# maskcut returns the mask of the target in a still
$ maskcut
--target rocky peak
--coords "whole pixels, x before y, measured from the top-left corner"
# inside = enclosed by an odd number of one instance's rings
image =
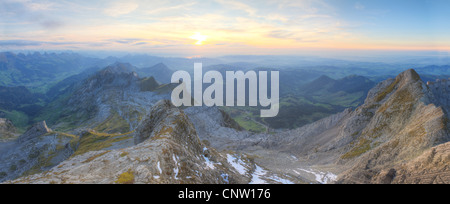
[[[4,118],[0,118],[0,142],[3,140],[10,140],[15,138],[16,136],[15,131],[16,133],[16,129],[13,124],[10,120]]]
[[[19,142],[23,142],[40,136],[49,133],[53,131],[51,129],[47,127],[47,125],[45,121],[43,121],[35,124],[27,130],[24,134],[19,137]]]
[[[247,139],[251,133],[245,130],[225,112],[221,110],[217,107],[190,107],[184,110],[184,111],[188,116],[193,123],[196,129],[198,135],[201,140],[207,140],[211,146],[219,150],[223,150],[231,146],[242,143],[246,137]]]
[[[131,64],[127,63],[122,63],[116,62],[116,63],[111,65],[100,71],[100,74],[109,74],[109,73],[113,74],[117,74],[126,73],[124,74],[132,73],[134,70],[133,66]]]
[[[170,69],[163,63],[159,63],[155,65],[151,68],[153,69],[164,70]]]
[[[120,63],[116,63],[105,68],[98,72],[94,75],[87,79],[78,86],[80,86],[77,91],[77,96],[90,95],[97,95],[101,91],[109,89],[116,89],[118,88],[122,90],[128,88],[132,87],[133,85],[137,85],[138,80],[139,82],[139,78],[136,73],[132,71],[133,69],[131,65],[127,64]]]
[[[436,101],[436,95],[431,94],[426,85],[421,80],[420,76],[414,70],[410,69],[398,75],[394,80],[390,80],[380,83],[369,95],[374,98],[366,100],[367,103],[360,107],[349,120],[358,121],[364,118],[367,123],[363,124],[361,131],[351,127],[357,123],[345,127],[356,132],[353,139],[349,146],[349,150],[341,158],[343,162],[353,162],[357,161],[355,166],[349,171],[343,174],[340,180],[348,183],[368,182],[367,179],[374,179],[370,182],[382,182],[391,177],[394,171],[392,168],[395,164],[419,156],[420,153],[434,146],[442,143],[448,141],[448,133],[446,127],[446,116],[444,110],[432,102]]]
[[[186,184],[195,183],[248,183],[249,179],[246,173],[242,173],[233,166],[233,160],[229,162],[231,155],[224,156],[213,149],[202,144],[193,125],[183,111],[173,106],[169,100],[163,100],[155,104],[149,113],[134,132],[134,137],[136,145],[119,149],[106,149],[98,151],[91,151],[81,155],[75,156],[59,164],[46,173],[38,174],[21,178],[11,182],[18,183],[116,183],[121,184],[144,183],[182,183]],[[239,159],[239,167],[248,166],[248,171],[253,172],[255,167],[249,159],[246,164]]]
[[[141,69],[140,72],[143,76],[151,76],[155,77],[156,80],[162,83],[169,83],[171,82],[171,78],[174,71],[169,68],[164,64],[162,62],[151,67]]]
[[[396,165],[410,161],[431,148],[449,141],[448,124],[448,118],[444,111],[438,104],[434,103],[439,96],[433,94],[415,71],[411,69],[400,74],[394,79],[389,79],[380,83],[369,92],[365,103],[353,111],[349,110],[321,120],[298,129],[268,137],[266,141],[261,142],[268,148],[280,148],[284,152],[290,152],[314,165],[331,165],[340,170],[338,183],[368,183],[372,182],[387,183],[396,178],[399,169]]]
[[[140,90],[143,91],[153,91],[161,85],[156,81],[154,77],[147,77],[145,78],[140,79],[139,84]]]
[[[130,64],[116,63],[105,68],[100,71],[95,75],[89,79],[87,83],[92,87],[124,87],[129,86],[136,81],[140,79],[136,72],[133,71],[134,69]]]
[[[375,87],[369,91],[368,96],[363,106],[372,106],[375,104],[381,105],[387,103],[388,101],[388,105],[394,102],[400,102],[396,100],[399,99],[404,102],[407,101],[414,101],[422,98],[425,93],[426,85],[422,82],[420,77],[415,70],[411,69],[405,71],[400,74],[394,79],[389,79],[384,81],[380,83]]]
[[[410,69],[403,72],[396,77],[396,80],[403,81],[406,83],[412,83],[421,80],[420,76],[414,69]]]
[[[139,126],[136,130],[136,134],[134,140],[135,140],[135,144],[138,144],[144,141],[150,137],[155,130],[155,129],[159,124],[163,123],[163,120],[174,111],[175,111],[174,106],[168,101],[163,100],[159,102],[153,107],[148,115],[144,118]]]
[[[15,132],[15,128],[11,121],[8,119],[4,118],[0,118],[0,132],[5,131],[11,132]]]
[[[144,119],[136,130],[135,136],[134,138],[135,144],[141,143],[148,139],[153,138],[164,138],[168,139],[173,140],[180,144],[185,144],[196,153],[200,153],[202,150],[202,146],[200,141],[197,135],[194,125],[190,121],[183,111],[177,108],[168,100],[162,100],[153,107],[150,112]]]

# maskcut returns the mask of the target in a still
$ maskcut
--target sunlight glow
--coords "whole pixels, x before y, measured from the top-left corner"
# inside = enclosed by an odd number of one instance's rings
[[[193,39],[197,41],[195,44],[198,45],[203,45],[203,42],[207,40],[208,37],[204,35],[200,34],[202,33],[197,32],[195,35],[191,36],[190,35],[190,39]]]

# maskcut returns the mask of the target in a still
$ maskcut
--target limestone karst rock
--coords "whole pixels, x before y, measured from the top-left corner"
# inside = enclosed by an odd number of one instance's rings
[[[17,137],[16,130],[16,129],[11,121],[5,118],[0,118],[0,142],[3,141],[5,141],[13,139]]]
[[[304,161],[304,165],[333,169],[338,176],[337,183],[368,183],[413,182],[414,180],[403,179],[399,180],[400,173],[408,171],[399,169],[405,169],[408,163],[424,154],[431,149],[450,141],[448,113],[449,107],[448,101],[450,97],[446,80],[426,85],[414,70],[410,69],[400,74],[394,79],[389,79],[380,83],[369,92],[364,104],[353,110],[348,109],[343,112],[323,119],[297,129],[270,135],[249,136],[239,144],[243,150],[254,149],[253,145],[261,146],[268,150],[280,152],[290,153]],[[446,183],[450,181],[444,170],[449,167],[441,164],[441,168],[431,168],[436,170],[432,175],[443,175],[439,178],[446,178]],[[441,158],[449,157],[449,152],[437,147],[438,154],[442,154]],[[427,180],[421,180],[425,183],[435,181]],[[418,169],[413,172],[420,172]]]
[[[280,172],[299,182],[304,174],[296,173],[302,171],[311,174],[321,183],[331,182],[344,183],[449,183],[450,179],[448,174],[450,153],[448,146],[450,141],[448,112],[449,108],[448,82],[443,80],[432,83],[425,84],[414,70],[407,70],[393,79],[385,80],[374,87],[368,94],[364,104],[354,110],[348,109],[342,112],[294,130],[276,132],[269,134],[257,134],[243,130],[225,113],[216,107],[192,107],[184,109],[175,108],[168,100],[155,103],[143,101],[152,93],[141,93],[138,86],[126,86],[127,92],[119,93],[101,86],[94,89],[95,103],[99,108],[94,121],[102,121],[102,117],[111,110],[120,110],[118,115],[125,117],[132,106],[141,113],[142,119],[132,124],[125,140],[127,144],[112,145],[70,156],[71,151],[76,151],[77,146],[71,146],[71,138],[63,139],[64,148],[51,146],[55,149],[63,149],[58,154],[47,153],[46,149],[36,151],[45,158],[56,158],[48,168],[37,166],[41,170],[49,170],[48,172],[26,176],[9,182],[18,183],[250,183],[257,173]],[[24,144],[35,145],[38,139],[48,139],[47,144],[51,145],[57,135],[46,128],[45,123],[36,125],[34,133],[38,130],[46,134],[22,136]],[[13,160],[8,160],[11,154],[3,157],[2,164],[16,165]],[[313,172],[314,168],[325,168],[334,174]],[[254,155],[252,160],[236,154],[231,151]],[[9,179],[19,177],[18,173],[6,172]],[[65,158],[59,155],[69,155],[70,159]],[[309,182],[315,182],[312,177]],[[130,78],[135,80],[131,73]]]
[[[48,128],[45,121],[42,121],[32,126],[16,140],[4,143],[0,143],[0,182],[17,178],[17,177],[29,175],[48,170],[67,159],[73,154],[75,147],[74,141],[76,141],[77,137],[73,135],[65,134],[54,132]]]
[[[32,139],[37,137],[51,132],[52,130],[48,128],[46,122],[44,121],[36,123],[31,127],[22,135],[18,138],[19,142],[24,142]]]
[[[201,143],[193,125],[183,111],[173,106],[170,101],[163,101],[157,103],[141,123],[135,133],[135,140],[137,144],[128,148],[96,151],[89,152],[69,159],[63,162],[58,166],[45,173],[17,179],[13,183],[173,183],[247,183],[250,179],[240,174],[228,163],[227,159],[213,149],[207,147]]]

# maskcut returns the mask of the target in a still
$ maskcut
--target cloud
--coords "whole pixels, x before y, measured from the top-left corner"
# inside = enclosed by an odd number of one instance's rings
[[[145,13],[152,15],[156,15],[158,14],[172,12],[184,9],[188,9],[193,6],[197,4],[197,2],[191,2],[189,3],[176,5],[170,6],[161,7],[157,8],[153,8]]]
[[[2,16],[1,22],[7,22],[11,25],[18,25],[22,24],[33,25],[39,25],[45,29],[54,29],[62,27],[64,24],[60,21],[61,17],[51,16],[58,12],[56,10],[60,5],[60,4],[44,1],[18,0],[5,0],[2,2],[0,2],[0,16]]]
[[[298,42],[307,43],[318,42],[318,40],[313,38],[317,35],[320,33],[312,33],[306,34],[303,36],[299,35],[298,32],[294,32],[285,30],[272,30],[274,31],[270,31],[266,36],[271,38],[280,39],[285,39],[294,40]]]
[[[0,46],[12,46],[16,47],[31,46],[39,46],[43,44],[43,42],[38,41],[20,40],[0,40]]]
[[[284,39],[291,38],[293,37],[293,33],[288,31],[282,30],[275,30],[270,32],[266,35],[269,37],[274,38]]]
[[[54,9],[55,3],[45,2],[36,3],[38,2],[32,2],[30,1],[25,4],[30,10],[35,11],[46,11]]]
[[[50,20],[46,20],[42,22],[41,21],[40,25],[45,28],[48,29],[56,29],[61,27],[65,25],[63,23],[59,21]]]
[[[24,9],[28,11],[34,12],[43,11],[47,11],[55,9],[56,3],[52,2],[44,1],[21,0],[2,0],[1,5],[4,6],[8,6],[8,8],[17,9]]]
[[[359,2],[356,2],[355,5],[355,9],[360,10],[365,10],[365,6]]]
[[[238,10],[241,10],[245,12],[250,16],[256,16],[257,10],[250,6],[246,4],[242,3],[238,1],[232,0],[216,0],[216,2],[217,2],[228,7]]]
[[[117,17],[123,15],[128,14],[136,10],[139,6],[137,3],[131,2],[114,2],[116,3],[112,3],[108,8],[104,9],[103,13],[109,16],[113,17]]]
[[[85,42],[63,41],[44,41],[26,40],[0,40],[0,46],[9,47],[33,47],[50,45],[57,46],[79,45],[89,45],[93,46],[94,44],[95,43]],[[107,44],[108,43],[101,43],[100,41],[99,45],[103,46]]]
[[[169,47],[189,50],[192,43],[190,36],[197,31],[208,36],[208,46],[226,46],[234,48],[244,47],[249,50],[253,47],[304,47],[309,42],[317,42],[314,46],[327,46],[337,42],[341,44],[350,41],[347,34],[354,36],[360,31],[356,29],[363,26],[354,25],[353,19],[347,19],[340,16],[340,7],[332,7],[336,4],[322,0],[215,0],[208,1],[174,0],[159,1],[155,0],[132,0],[131,2],[115,0],[89,1],[84,0],[74,1],[26,0],[0,0],[0,23],[6,32],[0,34],[1,39],[20,39],[24,40],[0,41],[0,45],[7,46],[33,46],[45,48],[54,47],[78,47],[87,48],[91,47],[109,49],[137,49]],[[371,9],[354,1],[344,9],[363,9],[366,15]]]
[[[110,39],[106,41],[111,42],[112,42],[120,44],[140,44],[143,42],[141,41],[146,41],[146,39],[136,38],[123,38],[119,39]]]
[[[316,13],[321,12],[329,13],[334,11],[334,7],[330,5],[330,4],[323,0],[266,0],[269,2],[275,7],[282,10],[300,10],[303,14],[307,13],[308,14],[312,14]]]
[[[133,44],[135,45],[147,45],[149,43],[145,42],[139,42],[137,43]]]
[[[273,21],[276,21],[285,23],[289,21],[289,18],[285,16],[278,14],[271,14],[267,15],[266,19]]]

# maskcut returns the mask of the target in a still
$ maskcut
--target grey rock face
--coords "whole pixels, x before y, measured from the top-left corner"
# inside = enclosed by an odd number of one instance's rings
[[[16,160],[8,160],[8,158],[25,158],[33,152],[29,147],[39,147],[38,154],[53,161],[65,161],[56,165],[43,165],[36,161],[40,170],[51,168],[48,172],[20,178],[10,182],[17,183],[248,183],[260,180],[275,182],[282,179],[266,176],[276,171],[290,178],[293,173],[298,180],[304,173],[321,178],[321,182],[336,181],[340,183],[436,183],[449,181],[448,170],[449,151],[448,92],[442,84],[424,84],[415,70],[407,70],[395,78],[380,83],[370,91],[364,104],[354,110],[348,110],[294,130],[273,134],[255,134],[244,131],[223,112],[216,108],[200,107],[193,107],[182,110],[176,108],[168,101],[153,102],[156,97],[150,93],[139,92],[139,87],[135,85],[133,74],[125,73],[124,78],[132,80],[129,86],[126,80],[116,83],[127,91],[118,93],[113,90],[96,85],[84,87],[96,87],[90,92],[97,93],[89,96],[96,98],[92,102],[97,108],[93,123],[102,121],[110,115],[110,110],[118,110],[118,114],[130,121],[130,110],[134,110],[143,115],[143,119],[132,123],[134,145],[130,144],[115,148],[105,148],[99,151],[90,151],[65,160],[65,155],[70,155],[72,138],[67,137],[61,140],[43,124],[37,125],[34,130],[22,137],[22,143],[9,143],[1,149],[8,149],[1,159],[0,170],[10,168]],[[25,174],[9,170],[3,173],[3,181]],[[256,153],[255,159],[251,159],[243,154],[230,153],[233,151]],[[20,168],[22,173],[34,167]],[[324,169],[328,172],[318,171],[314,168]],[[339,174],[338,178],[327,171]],[[28,152],[23,154],[17,156],[17,152]],[[299,163],[309,166],[295,166]],[[48,132],[42,135],[36,133]]]
[[[208,148],[200,142],[193,125],[182,111],[172,106],[169,101],[163,101],[156,104],[137,129],[135,135],[139,144],[128,148],[104,151],[94,151],[68,159],[48,172],[18,179],[12,183],[242,183],[249,182],[248,178],[230,165],[227,159],[213,149]]]
[[[146,125],[140,125],[136,130],[136,135],[134,136],[135,144],[138,144],[146,140],[151,136],[154,131],[158,131],[154,129],[158,127],[159,127],[166,122],[167,117],[174,113],[175,112],[180,111],[174,107],[171,103],[172,102],[164,100],[159,102],[153,107],[151,111],[148,115],[141,123]]]
[[[52,132],[52,130],[48,128],[46,123],[47,122],[43,121],[35,124],[30,128],[22,135],[18,138],[18,141],[22,143],[26,141],[30,140],[39,136]]]
[[[172,74],[175,72],[169,68],[164,64],[160,63],[152,67],[146,68],[144,68],[140,70],[143,75],[146,76],[150,77],[151,76],[158,80],[159,82],[164,83],[170,83],[171,81]]]
[[[0,118],[0,142],[5,141],[7,141],[17,138],[16,129],[13,124],[10,120],[4,118]]]
[[[450,180],[450,175],[449,171],[450,165],[450,143],[445,143],[432,148],[413,160],[403,164],[397,165],[395,171],[395,176],[387,183],[402,184],[406,184],[410,183],[415,184],[447,184]]]
[[[450,97],[442,90],[438,94],[434,93],[420,80],[420,76],[413,70],[407,70],[395,78],[382,82],[370,91],[364,104],[353,111],[348,110],[344,112],[290,132],[282,133],[279,137],[286,138],[282,140],[274,140],[272,144],[277,144],[282,147],[284,151],[290,151],[316,165],[330,165],[341,170],[338,183],[386,183],[395,179],[398,174],[396,167],[398,163],[412,160],[431,148],[437,145],[447,142],[449,138],[446,115],[444,109],[432,103],[440,100],[442,105]]]
[[[442,83],[437,90],[434,84],[431,88],[421,81],[420,76],[413,70],[407,70],[394,79],[389,79],[380,83],[369,92],[364,104],[354,110],[348,110],[297,129],[271,135],[251,135],[244,138],[241,143],[242,151],[254,149],[253,145],[262,147],[266,150],[293,154],[300,161],[313,167],[330,169],[339,174],[337,183],[388,183],[395,180],[400,173],[398,163],[408,162],[434,147],[449,141],[448,117],[446,113],[447,101],[450,97],[446,89],[442,88]]]
[[[16,132],[14,131],[16,131],[14,126],[10,120],[4,118],[0,118],[0,131]]]
[[[63,105],[64,115],[70,115],[70,127],[77,127],[94,128],[112,117],[116,119],[125,120],[129,127],[123,127],[122,133],[128,132],[135,129],[143,117],[157,101],[170,97],[166,94],[147,91],[148,79],[143,81],[133,70],[136,69],[128,64],[117,63],[98,72],[94,75],[75,86],[73,94],[69,96]],[[57,127],[68,125],[61,121],[61,124],[51,124]],[[155,82],[150,84],[153,86],[159,85]],[[154,87],[149,87],[153,90]]]
[[[429,90],[433,93],[434,97],[434,103],[437,105],[442,106],[449,114],[450,108],[450,79],[441,79],[443,80],[438,80],[435,82],[428,82],[427,84],[429,88]]]
[[[45,122],[40,122],[31,127],[27,132],[20,136],[17,140],[5,143],[0,143],[0,182],[17,178],[18,177],[48,170],[54,166],[65,160],[72,155],[74,148],[73,140],[76,139],[75,136],[53,132],[46,126]]]
[[[259,141],[261,139],[258,137],[253,137],[252,138],[253,134],[246,131],[240,131],[243,129],[237,125],[236,122],[232,121],[228,115],[216,107],[190,107],[185,110],[186,115],[188,115],[190,119],[193,123],[201,140],[208,140],[211,144],[211,146],[219,150],[222,150],[230,148],[234,149],[239,146],[245,144]]]

